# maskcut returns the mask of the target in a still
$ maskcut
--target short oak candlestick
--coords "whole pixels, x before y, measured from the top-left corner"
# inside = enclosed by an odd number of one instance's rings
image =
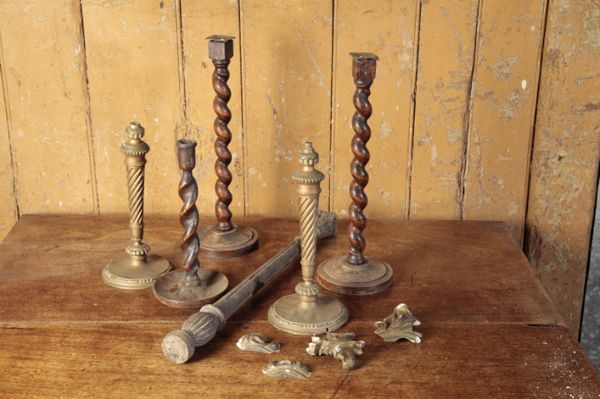
[[[212,105],[217,116],[214,122],[214,129],[216,136],[214,147],[217,158],[215,165],[215,170],[217,177],[215,188],[217,199],[215,204],[216,224],[202,229],[200,234],[201,238],[201,251],[208,256],[217,257],[230,257],[244,255],[258,248],[258,233],[251,227],[232,224],[232,213],[229,208],[233,198],[229,188],[232,181],[232,174],[228,168],[232,160],[232,155],[228,148],[232,135],[228,125],[232,117],[231,112],[227,104],[231,96],[231,91],[227,84],[229,77],[228,66],[233,55],[233,37],[225,36],[209,36],[208,40],[209,56],[212,60],[215,67],[212,77],[212,83],[216,96]]]
[[[121,150],[125,155],[125,162],[127,171],[129,210],[129,226],[131,230],[131,243],[125,250],[126,254],[114,260],[103,269],[102,276],[105,283],[114,287],[124,289],[142,289],[152,287],[156,279],[169,271],[171,267],[167,260],[158,256],[149,254],[150,248],[143,240],[144,218],[143,212],[144,202],[144,186],[145,154],[149,152],[150,148],[142,139],[144,135],[144,128],[137,122],[131,122],[126,131],[128,138],[121,146]]]
[[[182,172],[178,190],[183,203],[179,216],[180,223],[184,230],[180,243],[184,256],[183,264],[181,269],[170,272],[155,281],[153,292],[156,298],[165,305],[178,308],[198,308],[207,303],[211,302],[223,293],[228,285],[228,279],[222,274],[218,272],[201,268],[198,258],[200,243],[197,232],[198,220],[198,211],[195,205],[198,193],[197,183],[191,172],[195,166],[195,141],[182,139],[177,141],[179,167]]]
[[[348,231],[350,245],[349,254],[345,256],[331,258],[323,262],[319,267],[317,274],[317,278],[320,284],[327,289],[337,293],[353,295],[366,295],[378,293],[390,287],[392,283],[393,271],[389,264],[380,260],[372,258],[368,259],[362,254],[367,244],[362,233],[366,226],[367,219],[363,212],[368,202],[365,188],[370,180],[366,168],[370,155],[366,146],[371,136],[371,131],[367,121],[372,113],[372,106],[368,100],[371,85],[375,77],[377,56],[369,53],[351,53],[353,60],[352,71],[356,88],[353,99],[356,111],[353,116],[352,123],[354,134],[352,141],[352,151],[354,155],[351,165],[352,180],[349,191],[352,201],[349,207],[349,213],[350,223]]]
[[[316,259],[318,200],[320,192],[320,182],[324,179],[324,175],[313,166],[318,162],[318,155],[314,150],[310,142],[305,142],[304,148],[300,153],[300,161],[302,168],[293,175],[293,179],[297,184],[297,191],[299,195],[301,252],[301,266],[303,282],[296,285],[295,289],[296,293],[281,298],[272,305],[268,312],[268,318],[271,324],[282,331],[293,334],[302,335],[318,334],[337,330],[348,321],[349,315],[345,306],[335,297],[322,295],[320,287],[314,280],[316,264]]]

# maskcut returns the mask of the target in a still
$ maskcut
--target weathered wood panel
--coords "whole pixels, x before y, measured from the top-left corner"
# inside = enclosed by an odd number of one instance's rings
[[[464,165],[466,161],[466,146],[469,112],[469,103],[471,90],[479,0],[453,0],[441,2],[422,2],[419,42],[418,78],[417,83],[411,182],[410,211],[410,218],[457,219],[461,217],[463,191]]]
[[[354,134],[351,123],[355,110],[352,99],[355,88],[352,75],[352,61],[349,52],[372,52],[379,56],[376,77],[372,87],[370,101],[373,107],[373,114],[369,121],[373,136],[367,146],[371,154],[371,160],[366,167],[371,179],[365,193],[370,197],[366,212],[368,216],[405,217],[407,213],[406,205],[408,190],[408,160],[411,143],[412,105],[415,71],[416,27],[418,16],[418,1],[399,2],[387,1],[375,4],[367,0],[335,2],[334,33],[335,46],[333,64],[334,77],[332,111],[332,151],[333,163],[331,187],[331,209],[346,216],[350,200],[348,189],[351,177],[349,164],[352,158],[351,141]]]
[[[186,135],[198,141],[197,154],[201,163],[195,174],[199,187],[199,211],[205,215],[214,215],[215,189],[216,176],[213,167],[216,157],[213,146],[215,136],[213,126],[215,115],[213,108],[214,95],[212,85],[213,64],[208,55],[207,37],[214,34],[221,34],[235,36],[234,56],[229,66],[230,78],[228,83],[232,93],[231,99],[228,105],[232,112],[232,119],[228,126],[232,133],[232,141],[229,148],[233,156],[232,162],[229,167],[233,177],[230,189],[233,194],[233,201],[230,206],[234,216],[244,214],[244,196],[243,140],[241,94],[241,57],[237,2],[206,0],[201,1],[183,1],[181,5],[183,37],[183,54],[186,102]]]
[[[319,169],[325,172],[329,171],[330,157],[330,91],[332,52],[332,7],[330,2],[316,1],[282,0],[275,2],[264,0],[242,0],[241,5],[241,33],[243,53],[244,126],[246,146],[246,212],[253,215],[297,216],[297,195],[290,176],[298,169],[298,153],[304,140],[310,139],[320,156]],[[329,194],[325,189],[321,196],[322,203],[327,205]],[[327,178],[321,186],[328,187]]]
[[[125,137],[124,131],[130,121],[137,120],[147,129],[145,138],[152,150],[147,154],[146,176],[146,210],[150,212],[174,212],[179,209],[180,201],[177,194],[178,170],[175,153],[175,137],[181,133],[177,129],[182,123],[179,84],[177,16],[174,1],[124,1],[84,0],[82,4],[85,33],[93,136],[100,212],[127,212],[127,187],[124,158],[119,148]]]
[[[468,152],[465,181],[465,193],[463,205],[463,216],[468,219],[492,219],[506,221],[516,240],[521,240],[526,209],[528,170],[539,72],[540,48],[543,35],[545,0],[483,2],[480,11],[480,24],[477,45],[469,127]]]
[[[4,89],[3,69],[5,64],[2,55],[2,39],[0,35],[0,134],[0,242],[6,236],[18,218],[16,194],[14,190],[14,178],[10,144],[10,138],[8,124],[8,111],[5,100],[6,93]]]
[[[90,154],[88,148],[87,107],[85,77],[85,68],[79,4],[71,1],[3,1],[0,10],[0,34],[2,38],[4,87],[9,103],[11,140],[20,209],[22,213],[45,212],[92,212],[95,208],[95,194]]]
[[[539,277],[574,333],[578,332],[589,248],[589,242],[595,198],[600,147],[600,2],[594,0],[550,2],[544,50],[536,128],[531,169],[531,181],[527,224],[526,249],[529,258]]]

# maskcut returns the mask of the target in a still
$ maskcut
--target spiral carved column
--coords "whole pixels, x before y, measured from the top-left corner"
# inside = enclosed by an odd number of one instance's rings
[[[216,95],[212,105],[217,117],[214,122],[214,129],[216,137],[214,147],[217,158],[215,162],[215,170],[217,177],[215,188],[217,199],[215,204],[216,224],[202,229],[201,234],[201,249],[205,255],[216,257],[227,257],[244,255],[256,249],[258,245],[258,233],[252,228],[245,226],[237,226],[232,223],[232,213],[229,207],[233,199],[232,193],[229,189],[232,179],[232,174],[228,167],[232,160],[232,154],[228,148],[232,138],[228,125],[232,117],[228,104],[231,97],[231,91],[227,83],[230,75],[228,67],[233,56],[233,37],[216,35],[208,38],[209,56],[212,60],[215,67],[212,77],[212,84]]]
[[[371,130],[367,122],[372,113],[372,107],[369,101],[370,89],[376,74],[376,63],[378,58],[375,54],[365,53],[351,53],[353,59],[352,72],[356,89],[352,100],[356,110],[353,116],[352,123],[354,134],[351,145],[353,156],[350,166],[352,178],[349,189],[350,196],[352,201],[349,207],[349,218],[348,237],[350,245],[349,254],[345,257],[335,257],[327,260],[320,265],[317,274],[317,278],[320,284],[328,289],[338,293],[354,295],[365,295],[377,293],[386,289],[391,285],[393,272],[389,264],[373,258],[367,259],[363,254],[367,243],[362,233],[366,227],[367,221],[364,210],[369,202],[365,190],[370,178],[365,168],[371,156],[366,146],[371,136]]]
[[[306,335],[317,334],[336,330],[345,324],[349,317],[347,309],[340,301],[333,297],[321,295],[319,286],[314,280],[316,257],[318,202],[320,191],[320,182],[324,179],[324,175],[313,166],[318,162],[318,154],[314,150],[310,142],[305,142],[304,147],[300,154],[300,161],[302,168],[293,175],[293,179],[297,184],[297,190],[299,197],[301,260],[301,266],[303,282],[296,285],[294,294],[283,297],[273,304],[269,310],[268,315],[269,321],[277,328],[288,333]]]
[[[180,308],[198,308],[203,305],[214,300],[224,292],[228,285],[228,279],[222,274],[214,271],[201,268],[198,258],[200,242],[197,232],[199,218],[196,203],[198,192],[197,184],[192,172],[195,166],[195,141],[182,139],[177,141],[179,167],[181,171],[181,177],[178,188],[179,195],[183,202],[179,215],[180,223],[184,230],[180,243],[180,247],[184,256],[181,269],[169,273],[157,280],[154,286],[154,295],[159,301],[168,306]]]
[[[145,155],[151,149],[142,139],[144,135],[144,128],[137,122],[132,122],[126,130],[128,138],[121,146],[121,150],[126,156],[125,161],[127,172],[127,176],[129,207],[129,225],[131,232],[131,244],[126,247],[125,251],[127,255],[116,259],[104,268],[102,275],[105,282],[114,287],[126,289],[139,289],[152,287],[154,280],[170,270],[170,263],[161,257],[148,255],[150,248],[143,240],[144,179],[145,166],[146,162]]]

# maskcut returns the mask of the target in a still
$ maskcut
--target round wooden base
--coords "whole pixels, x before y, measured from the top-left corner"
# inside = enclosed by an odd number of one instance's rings
[[[232,230],[226,231],[220,231],[214,225],[205,227],[199,232],[200,240],[200,249],[203,255],[214,258],[221,257],[235,257],[242,256],[251,252],[258,248],[258,233],[253,228],[246,226],[235,226]]]
[[[180,269],[166,274],[160,278],[156,280],[153,289],[154,296],[162,303],[170,307],[190,309],[196,309],[217,299],[228,288],[228,280],[226,276],[218,272],[211,270],[201,269],[197,272],[202,284],[195,286],[191,286],[185,283],[186,270]]]
[[[346,256],[340,256],[327,259],[319,265],[317,272],[317,280],[321,286],[330,291],[347,295],[369,295],[378,293],[383,291],[390,287],[392,283],[393,271],[390,265],[382,261],[375,259],[368,259],[366,263],[359,265],[348,264]]]
[[[149,288],[154,285],[155,280],[166,274],[171,268],[170,263],[165,259],[155,255],[147,255],[146,261],[138,261],[132,260],[131,256],[125,255],[114,260],[103,269],[102,276],[105,283],[116,288],[133,290]]]

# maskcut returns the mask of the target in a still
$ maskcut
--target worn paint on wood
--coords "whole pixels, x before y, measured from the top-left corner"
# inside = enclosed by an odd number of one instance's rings
[[[152,149],[147,155],[146,176],[146,194],[145,209],[150,212],[176,212],[181,205],[177,194],[178,172],[175,153],[175,136],[179,134],[177,128],[181,122],[179,84],[177,17],[174,2],[166,1],[138,2],[104,1],[83,1],[82,5],[85,33],[93,136],[100,212],[127,212],[127,182],[123,155],[119,148],[125,137],[124,131],[130,121],[139,120],[146,129],[145,139]]]
[[[2,38],[4,89],[9,102],[11,140],[20,209],[22,213],[41,212],[92,212],[95,208],[92,166],[88,146],[87,109],[84,69],[84,59],[79,4],[71,1],[5,1],[0,8],[0,34]]]
[[[442,2],[422,2],[419,42],[419,59],[414,129],[415,135],[413,144],[410,205],[410,218],[449,219],[461,218],[461,213],[464,163],[466,162],[466,146],[469,112],[469,104],[473,67],[479,0],[454,0]]]
[[[241,32],[243,53],[244,109],[244,127],[246,146],[246,170],[247,213],[254,215],[264,214],[294,216],[298,214],[296,193],[290,176],[299,168],[298,153],[304,140],[310,140],[320,155],[319,169],[328,174],[330,159],[330,91],[332,44],[332,4],[324,1],[311,1],[285,0],[274,2],[263,0],[242,0],[241,5]],[[329,194],[326,188],[321,195],[321,202],[327,205]],[[328,187],[328,178],[321,183],[324,188]]]
[[[578,332],[589,249],[589,242],[595,198],[600,146],[600,63],[600,2],[591,0],[551,2],[548,12],[547,33],[544,49],[540,92],[531,171],[531,185],[527,221],[526,252],[536,272],[574,333]]]
[[[506,221],[516,240],[521,241],[526,207],[528,170],[539,70],[540,49],[544,22],[545,0],[530,1],[511,1],[510,6],[505,2],[482,2],[480,13],[480,23],[476,54],[468,144],[468,160],[466,168],[463,214],[466,219],[493,219]]]
[[[213,123],[215,116],[213,109],[214,92],[212,86],[212,76],[214,66],[208,55],[208,44],[206,37],[215,34],[234,36],[234,55],[229,66],[230,78],[228,82],[232,95],[228,105],[232,113],[232,119],[228,126],[232,134],[232,140],[229,146],[233,158],[229,168],[234,179],[229,187],[233,195],[233,201],[230,206],[234,216],[244,214],[244,193],[243,142],[241,96],[241,58],[237,3],[224,0],[218,1],[201,1],[181,2],[183,41],[183,56],[185,79],[186,135],[198,141],[196,152],[200,166],[195,174],[199,187],[199,197],[198,208],[202,215],[214,215],[216,173],[213,167],[216,157],[213,146],[215,138]]]
[[[366,168],[371,178],[365,192],[370,200],[366,212],[367,216],[406,217],[408,155],[410,151],[412,108],[412,94],[414,82],[416,33],[418,2],[414,1],[401,2],[387,1],[376,4],[367,0],[335,2],[336,10],[334,25],[335,48],[333,61],[334,81],[332,140],[333,172],[331,186],[331,209],[345,216],[350,202],[348,188],[351,180],[350,163],[352,158],[351,141],[354,134],[351,123],[355,110],[352,99],[355,88],[352,75],[352,61],[349,52],[370,52],[379,55],[376,77],[372,86],[370,100],[374,111],[368,122],[373,135],[367,145],[372,157]]]
[[[3,73],[2,69],[5,65],[2,56],[2,40],[0,36],[0,242],[6,236],[18,218],[17,205],[14,189],[14,181],[13,168],[10,147],[10,139],[8,125],[8,110],[6,107]]]

